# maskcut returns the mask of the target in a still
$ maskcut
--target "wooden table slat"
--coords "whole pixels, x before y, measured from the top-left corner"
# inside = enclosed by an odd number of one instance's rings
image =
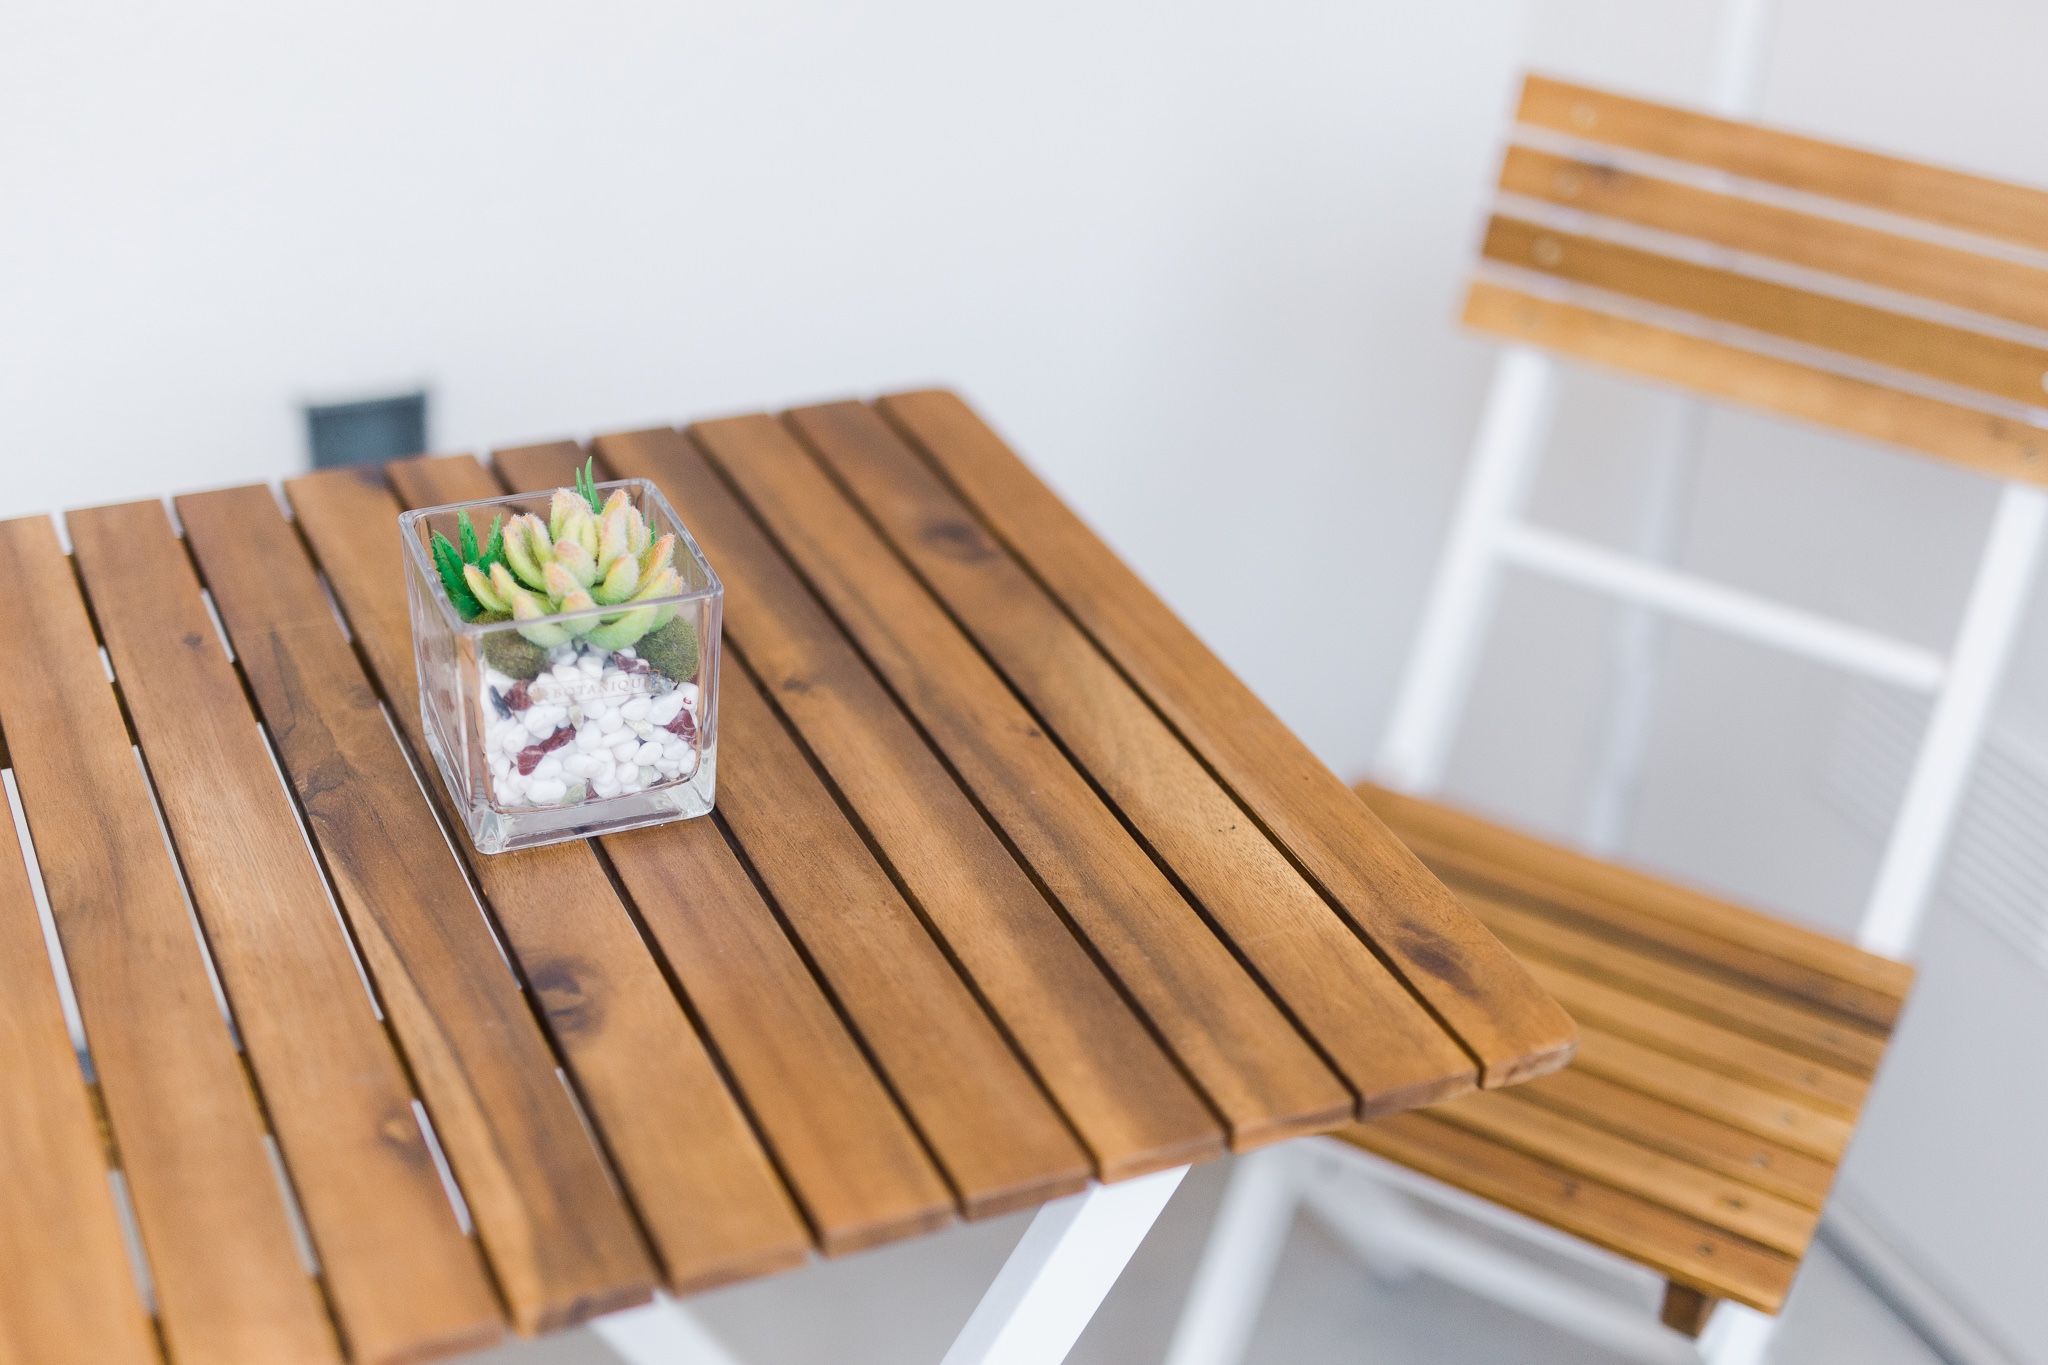
[[[0,791],[0,1078],[0,1210],[0,1359],[56,1365],[138,1365],[159,1360],[156,1339],[128,1261],[95,1113],[71,1042],[9,801]]]
[[[574,841],[495,856],[468,855],[468,861],[649,1234],[671,1290],[688,1292],[788,1267],[807,1255],[811,1236],[591,847]],[[286,488],[299,522],[377,682],[396,703],[390,712],[409,741],[433,796],[447,810],[446,793],[423,740],[396,518],[402,503],[382,478],[362,471],[334,471],[291,480]],[[429,461],[411,461],[392,467],[401,483],[426,481]],[[478,469],[487,497],[501,491]]]
[[[899,693],[905,707],[1124,988],[1219,1112],[1239,1146],[1327,1126],[1352,1107],[1353,1099],[1033,725],[1018,725],[1014,740],[1042,749],[1005,793],[980,764],[978,784],[959,761],[982,736],[943,704]],[[711,467],[694,441],[674,433],[646,433],[599,441],[599,453],[616,471],[651,476],[700,524],[697,534],[727,583],[729,633],[849,796],[860,788],[846,746],[833,744],[833,713],[808,707],[812,697],[828,692],[856,708],[862,727],[907,726],[878,682],[791,566]],[[765,417],[746,425],[769,440],[789,442],[779,426]],[[950,782],[918,792],[920,802],[951,801]],[[873,802],[855,807],[874,823]]]
[[[609,836],[600,841],[645,923],[751,1108],[828,1255],[930,1230],[952,1218],[953,1199],[908,1122],[886,1091],[713,820]],[[400,462],[388,470],[406,500],[421,504],[477,499],[503,490],[474,459],[455,457]],[[394,606],[402,591],[395,581],[379,591],[353,573],[341,595],[364,629],[393,635],[403,619]],[[403,661],[398,638],[384,640],[378,651]],[[481,859],[485,877],[504,862],[518,854]],[[563,931],[581,932],[580,920],[555,915]],[[349,524],[369,518],[365,508]]]
[[[1473,1088],[1477,1073],[1467,1054],[1345,921],[1336,914],[1058,604],[974,520],[972,514],[871,406],[847,402],[794,411],[787,422],[939,600],[933,605],[893,565],[863,575],[862,589],[898,627],[921,615],[935,649],[971,647],[937,613],[942,604],[1104,792],[1303,1026],[1359,1097],[1361,1116],[1433,1102]],[[805,470],[762,469],[762,483],[776,485],[775,506],[792,509],[819,488]],[[888,553],[879,537],[868,543],[849,533],[841,569]]]
[[[376,1015],[238,677],[208,618],[197,577],[161,503],[153,500],[70,513],[66,519],[80,572],[127,705],[249,1060],[288,1167],[348,1349],[359,1360],[398,1360],[490,1344],[503,1332],[499,1304],[476,1249],[460,1229],[413,1110],[411,1086]]]
[[[263,1120],[216,1002],[178,878],[68,560],[47,517],[0,522],[0,649],[18,665],[0,671],[0,708],[20,795],[154,1280],[163,1332],[173,1357],[215,1363],[338,1360],[339,1345],[318,1288],[299,1260],[283,1196],[264,1146]]]
[[[763,416],[706,424],[693,429],[701,446],[741,491],[758,518],[1038,873],[1070,905],[1085,895],[1119,902],[1123,912],[1174,926],[1168,940],[1189,975],[1182,998],[1199,1001],[1215,1056],[1230,1060],[1240,1100],[1257,1100],[1268,1134],[1239,1123],[1233,1133],[1241,1144],[1325,1124],[1331,1102],[1355,1105],[1310,1044],[1118,820],[1082,772],[845,501],[781,424]]]
[[[941,941],[989,1004],[1087,1145],[1102,1179],[1115,1180],[1212,1156],[1221,1149],[1221,1127],[1156,1038],[1110,982],[849,646],[782,567],[763,560],[739,592],[741,627],[757,651],[752,664],[773,663],[783,679],[802,677],[806,687],[776,689],[777,703]],[[729,497],[716,506],[693,501],[683,511],[686,521],[703,522],[722,506],[742,517]],[[768,616],[752,622],[744,602],[765,585]],[[541,478],[558,478],[571,448],[555,450]],[[521,468],[541,451],[501,455],[504,464]],[[630,442],[607,447],[621,461],[633,458]],[[728,634],[737,638],[728,602]]]
[[[176,503],[193,551],[326,863],[520,1331],[541,1331],[646,1298],[654,1274],[640,1237],[557,1074],[554,1058],[490,931],[303,549],[268,488],[255,486],[182,497]]]
[[[942,474],[995,538],[1030,569],[1287,852],[1475,1055],[1483,1084],[1500,1085],[1558,1068],[1570,1057],[1574,1035],[1571,1020],[1361,803],[1340,800],[1344,785],[955,394],[933,391],[884,398],[877,406]]]
[[[744,755],[744,762],[720,773],[718,808],[796,936],[801,940],[953,1184],[969,1217],[1034,1204],[1085,1187],[1091,1170],[1081,1149],[1012,1049],[876,860],[742,666],[722,673],[719,721],[722,751]],[[546,465],[557,452],[503,453],[507,475],[527,490],[561,486],[572,471]]]

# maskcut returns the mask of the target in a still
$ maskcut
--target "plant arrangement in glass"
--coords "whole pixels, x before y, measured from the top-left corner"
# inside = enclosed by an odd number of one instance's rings
[[[478,850],[490,853],[705,814],[715,794],[716,694],[723,586],[659,490],[645,479],[597,484],[587,463],[573,488],[416,510],[401,515],[423,724],[433,757]]]

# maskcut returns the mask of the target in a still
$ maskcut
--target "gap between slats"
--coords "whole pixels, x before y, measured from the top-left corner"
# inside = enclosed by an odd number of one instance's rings
[[[1352,1094],[1354,1113],[1359,1112],[1363,1099],[1339,1058],[1332,1054],[1299,1016],[1294,1008],[1258,968],[1247,953],[1221,925],[1212,911],[1192,889],[1181,874],[1160,852],[1153,842],[1113,797],[1057,728],[1037,708],[1023,689],[1014,683],[997,658],[959,615],[951,604],[896,542],[890,532],[876,517],[828,460],[821,458],[799,427],[785,416],[779,420],[782,427],[818,469],[840,498],[873,533],[878,542],[920,589],[1010,694],[1017,704],[1079,775],[1103,807],[1111,813],[1125,833],[1150,859],[1178,895],[1195,911],[1210,934],[1224,947],[1323,1063]],[[1355,926],[1332,905],[1328,910],[1351,936],[1361,941],[1413,999],[1420,1000],[1370,940],[1358,933]],[[737,483],[713,460],[710,464],[780,550],[782,546],[780,538],[757,510]],[[1189,753],[1250,824],[1257,828],[1257,823],[1235,794],[1193,751],[1169,725],[1168,729]],[[837,624],[839,619],[793,557],[784,550],[784,557]],[[1159,712],[1142,690],[1132,685],[1130,690],[1156,717]],[[897,695],[879,669],[870,666],[894,699]],[[865,660],[866,656],[859,643],[842,625],[842,631]],[[962,511],[972,517],[973,511],[962,501]],[[1130,680],[1118,669],[1116,674],[1128,684]],[[1022,863],[1021,855],[1013,848],[1012,853]],[[952,764],[941,755],[951,773]],[[1290,861],[1298,876],[1302,870]],[[1054,601],[1064,615],[1064,605]],[[984,818],[989,819],[988,812],[982,811]],[[1446,1029],[1447,1036],[1456,1037]]]
[[[539,996],[512,952],[496,911],[457,838],[465,839],[440,797],[439,778],[426,755],[417,754],[392,712],[392,698],[364,643],[357,638],[341,600],[287,497],[278,497],[279,506],[368,685],[377,699],[382,717],[416,784],[420,787],[451,856],[479,906],[486,928],[516,985],[534,1011],[569,1102],[594,1149],[601,1154],[605,1177],[627,1210],[643,1246],[657,1265],[663,1264],[648,1222],[627,1188],[608,1140],[593,1119]],[[633,926],[642,950],[649,953],[655,966],[772,1171],[815,1248],[820,1236],[752,1109],[747,1104],[724,1059],[663,954],[655,948],[644,919],[597,839],[587,843]],[[437,1165],[455,1189],[446,1159],[437,1141],[432,1144]],[[387,492],[401,506],[405,501],[387,483]],[[459,1204],[466,1228],[469,1224],[468,1208]]]
[[[1221,1108],[1189,1070],[1145,1011],[1080,930],[1066,908],[1015,843],[1012,836],[994,816],[975,787],[960,772],[945,746],[939,743],[890,680],[885,670],[879,668],[856,634],[849,630],[841,616],[796,556],[792,554],[772,520],[762,516],[754,500],[693,435],[684,431],[681,438],[694,445],[705,468],[724,488],[793,578],[808,596],[919,739],[1015,862],[1023,871],[1038,892],[1060,917],[1062,924],[1092,961],[1102,970],[1145,1027],[1160,1043],[1167,1055],[1228,1133],[1230,1126]],[[1177,875],[1163,864],[1146,841],[1137,840],[1138,846],[1160,869],[1175,893],[1183,899],[1200,919],[1206,929],[1219,943],[1297,1035],[1351,1097],[1354,1113],[1358,1103],[1357,1093],[1333,1065],[1316,1040],[1307,1034],[1286,1004],[1278,998],[1263,976],[1251,970],[1235,944],[1219,933],[1206,908],[1187,894]],[[1043,724],[1035,711],[1019,698],[1018,702],[1043,734],[1055,744],[1065,761],[1076,770],[1130,837],[1130,829],[1120,809],[1103,798],[1094,780],[1057,739],[1056,732]],[[882,865],[913,907],[918,904],[887,860],[881,859]],[[1006,1028],[1002,1030],[1005,1040],[1021,1058],[1022,1053]],[[1054,1110],[1071,1129],[1073,1124],[1054,1101]],[[980,655],[980,645],[962,631],[971,647]],[[867,512],[856,502],[853,509],[865,520]],[[931,925],[923,911],[917,911],[929,932]],[[972,979],[962,973],[962,979],[974,990]],[[781,709],[771,699],[771,705],[781,719]],[[939,607],[952,620],[951,612],[940,602]],[[933,933],[934,939],[943,947],[943,937]],[[1015,696],[1005,677],[1002,685]],[[801,439],[792,434],[792,439],[801,444]],[[789,726],[791,733],[796,733],[795,726]],[[996,1026],[1003,1028],[998,1017]],[[998,669],[995,676],[1004,677]],[[997,1018],[992,1010],[990,1018]],[[1034,1069],[1031,1073],[1038,1080]]]
[[[37,913],[46,953],[80,1075],[97,1132],[105,1173],[118,1217],[127,1261],[142,1307],[150,1315],[160,1354],[165,1352],[161,1328],[155,1317],[157,1309],[154,1279],[142,1244],[138,1222],[98,1082],[60,938],[54,920],[24,808],[11,766],[0,772]]]
[[[966,1201],[952,1174],[940,1157],[932,1141],[899,1091],[897,1084],[882,1065],[866,1035],[856,1024],[845,1003],[817,962],[810,947],[795,930],[782,906],[758,870],[751,856],[720,813],[714,809],[705,817],[711,820],[763,904],[768,907],[784,937],[789,943],[822,996],[829,1004],[842,1029],[853,1042],[891,1102],[902,1115],[923,1154],[946,1187],[955,1207],[964,1210]],[[658,950],[639,910],[599,839],[592,839],[590,843],[642,937],[643,945],[661,966],[665,977],[679,1001],[687,1001],[687,994],[670,968],[665,955]],[[771,695],[771,690],[762,684],[758,674],[746,664],[744,655],[732,640],[722,640],[719,646],[723,662],[739,665],[767,700],[778,724],[783,718]],[[692,1008],[687,1015],[700,1038],[717,1063],[721,1077],[736,1098],[741,1094],[714,1043]],[[837,790],[825,776],[808,749],[794,731],[785,725],[806,760],[825,783],[826,789],[844,811],[844,803]],[[773,1160],[773,1150],[750,1108],[741,1104],[755,1137]],[[515,491],[514,483],[491,463],[485,466],[503,491]],[[789,1182],[780,1162],[776,1160],[776,1173],[794,1198],[795,1187]],[[849,817],[849,821],[866,843],[867,836],[861,826]],[[879,860],[893,882],[897,880],[886,862]],[[819,1239],[820,1229],[810,1226],[814,1242]],[[1053,1104],[1054,1110],[1066,1124],[1066,1116]],[[972,990],[972,982],[961,973],[963,982]],[[1004,1032],[1005,1041],[1015,1050],[1014,1044]],[[915,910],[915,901],[906,895],[906,899]],[[795,1200],[796,1206],[802,1211],[802,1201]],[[806,1223],[810,1224],[810,1215],[805,1212]],[[905,889],[897,882],[899,893]]]
[[[1329,908],[1348,932],[1365,944],[1388,972],[1448,1037],[1452,1039],[1483,1072],[1484,1059],[1445,1018],[1424,993],[1416,988],[1405,971],[1369,935],[1365,934],[1329,888],[1306,867],[1299,856],[1269,826],[1201,750],[1172,719],[1147,690],[1069,604],[1061,593],[1041,575],[1036,564],[987,518],[970,494],[956,483],[942,464],[930,455],[914,431],[896,419],[885,404],[875,403],[870,406],[959,505],[962,515],[972,520],[981,532],[1011,560],[1039,593],[1049,600],[1125,684],[1138,697],[1218,788],[1224,792],[1249,822]],[[1130,825],[1120,808],[1103,796],[1098,787],[1098,793],[1128,831]],[[1148,842],[1139,839],[1140,846],[1158,862],[1157,855]],[[867,510],[855,500],[854,504],[864,518],[868,518]],[[1207,910],[1189,898],[1208,921]],[[1300,1032],[1300,1023],[1288,1012],[1288,1018]],[[952,612],[941,599],[940,606],[953,619]],[[980,646],[969,632],[968,638],[980,652]],[[1048,735],[1056,736],[1056,732],[1044,726]],[[1230,950],[1243,961],[1233,944]],[[1263,988],[1265,982],[1254,973]]]
[[[775,691],[749,662],[737,643],[728,638],[721,647],[743,669],[770,711],[847,821],[951,968],[978,1004],[1080,1147],[1100,1164],[1099,1154],[1095,1153],[999,1012],[993,1006],[972,974],[968,971],[911,886],[905,880],[778,699]],[[1223,1131],[1228,1132],[1228,1121],[1117,974],[1104,961],[1095,945],[1079,930],[1064,907],[986,807],[978,793],[962,779],[952,761],[870,664],[853,638],[841,628],[840,635],[873,676],[910,729],[1058,919],[1067,934],[1116,993]],[[778,920],[834,1006],[844,1012],[752,864],[736,837],[721,823],[720,827],[766,903],[774,910]],[[836,626],[838,620],[793,563],[790,570]],[[730,487],[730,482],[711,460],[705,466]],[[734,496],[751,517],[751,507],[735,492]],[[860,1039],[848,1023],[849,1032]]]

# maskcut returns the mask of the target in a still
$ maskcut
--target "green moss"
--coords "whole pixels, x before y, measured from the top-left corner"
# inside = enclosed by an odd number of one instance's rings
[[[533,679],[548,666],[549,655],[548,651],[526,639],[515,630],[492,631],[483,637],[482,651],[486,661],[500,672],[515,679]]]
[[[697,631],[690,622],[677,618],[642,638],[637,645],[637,654],[665,676],[677,682],[689,681],[695,677],[701,660]]]

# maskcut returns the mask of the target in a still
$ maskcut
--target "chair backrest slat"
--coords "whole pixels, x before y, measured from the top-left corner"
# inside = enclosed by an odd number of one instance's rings
[[[1545,349],[1570,352],[1599,365],[1618,368],[1710,398],[1757,407],[1873,440],[1917,449],[2001,479],[2040,479],[2048,454],[2048,433],[1999,415],[1886,386],[1678,330],[1480,281],[1468,293],[1464,316],[1467,325]]]
[[[1534,74],[1526,82],[1517,117],[1523,124],[1736,175],[1744,178],[1973,233],[2041,251],[2048,251],[2048,191],[2024,186],[1582,86]]]
[[[1508,193],[1814,270],[1830,272],[1876,287],[2048,331],[2048,270],[1767,201],[1753,199],[1526,146],[1509,147],[1499,186]]]
[[[1566,232],[1515,218],[1496,216],[1489,226],[1483,252],[1488,259],[1719,322],[1964,387],[2025,406],[2042,398],[2042,375],[2048,372],[2048,349],[1794,287],[1723,268],[1696,263],[1593,236]]]
[[[1475,326],[1683,387],[1904,446],[2003,476],[2048,483],[2048,192],[1535,76],[1528,78],[1498,186],[1508,200],[1489,222],[1467,319]]]

